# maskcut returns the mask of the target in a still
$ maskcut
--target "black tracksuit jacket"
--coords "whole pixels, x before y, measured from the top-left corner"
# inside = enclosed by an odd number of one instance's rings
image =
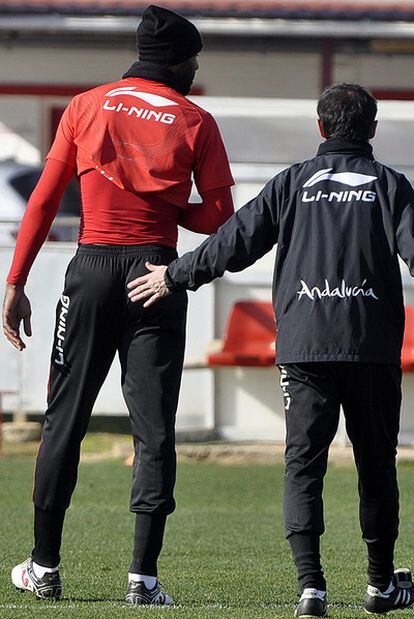
[[[375,160],[369,143],[357,140],[331,139],[321,144],[315,158],[292,166],[269,181],[260,194],[235,213],[220,229],[197,248],[171,263],[167,272],[167,283],[172,290],[186,289],[193,290],[229,271],[235,272],[243,270],[277,245],[273,282],[273,299],[278,330],[276,363],[344,361],[383,363],[400,363],[404,323],[402,283],[398,259],[400,254],[414,276],[414,191],[405,176]]]

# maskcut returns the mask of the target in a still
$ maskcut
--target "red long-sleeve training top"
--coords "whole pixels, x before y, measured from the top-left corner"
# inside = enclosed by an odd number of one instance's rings
[[[82,206],[79,242],[85,244],[132,245],[156,245],[177,246],[177,225],[205,234],[213,233],[234,211],[230,188],[233,183],[227,156],[217,125],[209,114],[172,89],[160,83],[138,78],[128,78],[112,84],[102,86],[75,97],[64,112],[43,173],[30,199],[19,231],[12,265],[7,282],[24,286],[33,261],[46,238],[58,209],[61,197],[72,175],[77,172],[80,180]],[[193,177],[202,199],[202,204],[189,205],[188,200]]]

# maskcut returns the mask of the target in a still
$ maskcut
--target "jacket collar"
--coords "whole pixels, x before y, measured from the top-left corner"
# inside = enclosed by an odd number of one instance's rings
[[[357,139],[343,138],[331,138],[319,145],[317,155],[324,155],[330,153],[350,153],[362,155],[370,159],[374,159],[372,146],[366,141]]]
[[[122,78],[138,77],[161,83],[179,92],[180,92],[180,86],[174,74],[167,67],[150,62],[136,61],[131,66],[123,75]]]

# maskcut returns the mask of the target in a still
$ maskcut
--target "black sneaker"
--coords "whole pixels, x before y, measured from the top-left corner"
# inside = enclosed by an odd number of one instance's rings
[[[33,562],[30,557],[26,561],[14,567],[11,573],[11,578],[13,583],[18,590],[23,592],[28,591],[35,593],[38,598],[49,599],[60,599],[62,589],[59,571],[47,573],[41,578],[36,577],[33,568]]]
[[[326,593],[313,588],[306,588],[302,594],[298,605],[295,611],[295,617],[304,619],[309,618],[309,619],[314,618],[327,617],[327,610]]]
[[[148,589],[142,581],[130,581],[128,584],[126,596],[125,600],[128,605],[171,605],[174,603],[171,597],[166,594],[162,589],[158,581],[153,589]]]
[[[364,601],[364,609],[367,614],[383,614],[394,610],[411,608],[414,604],[414,589],[410,571],[406,569],[395,570],[393,581],[394,589],[389,593],[381,592],[378,588],[368,585]]]

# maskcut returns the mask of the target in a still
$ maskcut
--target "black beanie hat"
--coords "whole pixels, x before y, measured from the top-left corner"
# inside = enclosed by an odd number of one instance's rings
[[[198,30],[190,21],[171,10],[155,5],[151,5],[143,11],[142,20],[137,29],[137,45],[140,61],[145,61],[167,66],[178,64],[196,55],[202,48],[203,44],[201,36]]]

